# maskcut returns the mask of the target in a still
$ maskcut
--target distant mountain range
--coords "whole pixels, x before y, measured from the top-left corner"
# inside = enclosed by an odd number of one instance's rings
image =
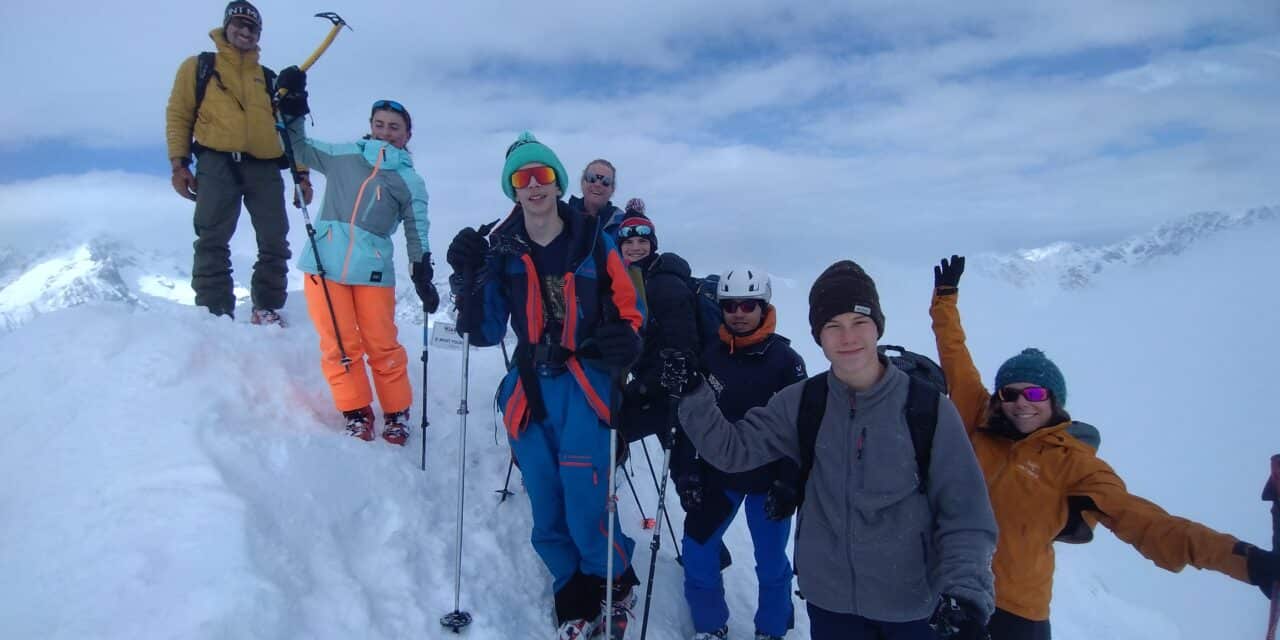
[[[194,293],[190,287],[190,256],[143,251],[117,240],[97,238],[84,242],[24,255],[8,247],[0,247],[0,332],[12,331],[38,314],[91,302],[116,301],[144,308],[160,300],[190,305],[194,303]],[[1053,284],[1065,289],[1085,288],[1109,270],[1140,267],[1158,259],[1175,256],[1221,232],[1257,226],[1275,227],[1280,221],[1280,207],[1260,207],[1240,213],[1198,212],[1164,224],[1151,231],[1114,244],[1091,246],[1062,242],[1009,254],[982,254],[970,257],[971,269],[1006,281],[1020,288]],[[423,315],[406,273],[399,277],[397,319],[403,323],[422,324]],[[248,289],[237,282],[236,292],[239,303],[248,303]],[[446,283],[439,282],[442,293],[448,290]]]
[[[1041,248],[1022,250],[1012,254],[982,254],[972,257],[969,261],[974,270],[1006,281],[1018,287],[1039,286],[1052,283],[1064,289],[1077,289],[1087,287],[1105,272],[1119,268],[1140,267],[1157,260],[1181,254],[1212,236],[1227,231],[1257,226],[1275,227],[1280,220],[1280,206],[1256,208],[1234,214],[1214,211],[1198,212],[1163,224],[1151,231],[1116,243],[1099,246],[1088,246],[1067,242],[1057,242]]]

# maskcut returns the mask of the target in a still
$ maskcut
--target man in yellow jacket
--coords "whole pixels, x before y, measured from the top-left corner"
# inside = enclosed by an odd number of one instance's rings
[[[167,148],[172,170],[172,185],[179,195],[196,202],[194,217],[195,240],[192,280],[196,303],[216,315],[233,316],[235,303],[229,245],[239,217],[242,198],[255,230],[259,250],[251,282],[253,324],[283,324],[277,312],[286,302],[287,264],[291,256],[287,238],[288,226],[280,169],[286,165],[275,125],[268,75],[260,64],[258,43],[262,27],[261,14],[246,0],[232,0],[225,9],[223,26],[209,32],[217,50],[202,100],[197,98],[198,56],[188,57],[179,67],[166,110]],[[310,184],[303,178],[303,197],[310,203]],[[195,176],[190,169],[193,154],[197,163]]]

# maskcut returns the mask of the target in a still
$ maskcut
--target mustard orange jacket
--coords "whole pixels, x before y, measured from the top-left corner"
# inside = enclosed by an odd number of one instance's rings
[[[188,57],[179,67],[166,109],[166,139],[169,158],[188,158],[191,152],[190,143],[193,137],[201,146],[221,151],[247,153],[259,159],[279,158],[283,153],[263,72],[259,62],[259,51],[241,52],[227,42],[220,27],[208,34],[216,46],[215,77],[210,79],[198,114],[196,110],[195,84],[197,56]]]
[[[1000,532],[993,561],[997,608],[1033,620],[1049,619],[1054,563],[1053,539],[1061,530],[1068,516],[1067,496],[1085,496],[1098,506],[1098,521],[1161,568],[1176,572],[1188,566],[1214,570],[1248,583],[1245,557],[1232,553],[1237,539],[1194,522],[1168,514],[1158,506],[1128,492],[1119,475],[1090,448],[1067,433],[1068,422],[1041,429],[1018,441],[985,428],[989,395],[966,347],[957,304],[958,294],[933,297],[930,310],[940,361],[950,388],[950,397],[959,411],[982,468]]]

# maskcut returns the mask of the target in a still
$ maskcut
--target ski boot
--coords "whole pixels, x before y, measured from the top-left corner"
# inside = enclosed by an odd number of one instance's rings
[[[349,436],[355,437],[366,441],[370,441],[374,440],[373,427],[374,416],[370,407],[367,406],[362,408],[350,411],[342,412],[347,421],[346,432]]]
[[[576,619],[567,621],[561,624],[557,630],[557,640],[587,640],[588,638],[595,637],[597,629],[597,621],[582,619]]]
[[[632,610],[637,600],[636,592],[632,585],[615,587],[611,613],[604,612],[604,602],[601,603],[601,610],[600,623],[596,628],[592,637],[602,638],[609,640],[624,640],[630,618],[634,617]]]
[[[384,429],[381,435],[383,439],[389,443],[402,446],[405,445],[410,433],[408,423],[410,418],[408,408],[403,411],[394,413],[384,414]]]
[[[275,325],[283,328],[287,326],[286,322],[276,311],[267,309],[257,308],[253,308],[250,323],[256,325]]]

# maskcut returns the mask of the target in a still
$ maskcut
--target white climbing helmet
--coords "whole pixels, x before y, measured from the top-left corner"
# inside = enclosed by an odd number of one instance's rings
[[[740,266],[729,270],[720,275],[717,290],[717,300],[734,299],[758,299],[768,303],[771,298],[771,288],[770,279],[767,273],[749,266]]]

